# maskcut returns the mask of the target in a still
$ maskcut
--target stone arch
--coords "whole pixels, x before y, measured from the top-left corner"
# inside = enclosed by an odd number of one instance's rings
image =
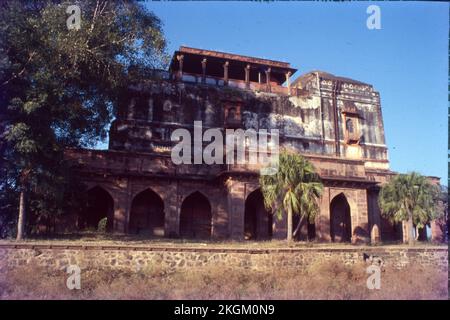
[[[246,194],[245,199],[253,192],[259,189],[261,192],[259,183],[246,183],[245,186]]]
[[[270,239],[272,236],[273,227],[273,223],[272,214],[266,209],[264,205],[263,196],[259,188],[249,193],[245,201],[244,222],[244,238],[247,240],[253,240]]]
[[[107,218],[106,230],[111,232],[113,228],[114,216],[114,201],[112,197],[108,191],[104,188],[98,185],[96,185],[91,188],[87,190],[87,204],[81,214],[79,218],[78,227],[81,229],[93,229],[97,230],[100,220]]]
[[[192,193],[183,200],[180,211],[180,218],[179,233],[182,238],[207,239],[211,237],[212,233],[212,214],[210,201],[205,195],[198,191]]]
[[[133,199],[140,194],[148,190],[155,193],[156,195],[164,201],[166,200],[167,196],[168,195],[164,194],[166,190],[165,186],[155,183],[144,183],[146,184],[139,185],[135,185],[131,193],[131,199]]]
[[[150,188],[146,188],[135,196],[131,202],[130,217],[129,221],[128,232],[134,234],[144,234],[152,236],[164,236],[164,225],[165,221],[164,206],[164,202],[160,196]]]
[[[351,208],[346,196],[342,193],[341,193],[334,197],[330,204],[330,234],[332,242],[351,242],[352,236]]]

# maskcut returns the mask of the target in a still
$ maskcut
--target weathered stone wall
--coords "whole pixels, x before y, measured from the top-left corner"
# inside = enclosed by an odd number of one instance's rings
[[[419,265],[438,269],[446,272],[448,268],[448,251],[446,247],[411,248],[377,247],[333,248],[257,249],[233,249],[211,248],[126,247],[112,246],[105,247],[93,246],[60,246],[0,245],[0,272],[8,268],[30,264],[60,269],[72,264],[78,265],[81,269],[94,268],[110,268],[122,270],[135,271],[148,267],[166,267],[173,270],[193,267],[216,266],[225,270],[240,268],[255,270],[262,270],[275,267],[300,267],[327,260],[336,259],[344,264],[350,264],[364,263],[364,254],[380,257],[384,260],[385,266],[401,269],[410,265]]]
[[[350,206],[349,233],[344,242],[361,243],[398,240],[402,230],[382,219],[377,202],[378,188],[396,173],[389,170],[379,95],[371,85],[321,72],[312,72],[298,78],[293,84],[295,94],[261,92],[230,87],[168,80],[150,80],[131,87],[122,94],[116,119],[111,125],[109,150],[70,149],[66,151],[66,158],[79,173],[90,195],[93,188],[99,187],[109,194],[113,200],[113,230],[117,232],[130,233],[130,221],[136,221],[135,200],[146,190],[153,191],[163,204],[164,225],[158,235],[168,237],[187,236],[181,232],[183,205],[191,194],[199,193],[205,197],[210,207],[210,237],[214,239],[229,238],[237,240],[244,240],[246,215],[245,210],[249,194],[257,188],[261,166],[252,164],[175,164],[171,159],[171,149],[175,143],[170,138],[175,129],[183,128],[195,133],[193,122],[201,119],[203,130],[219,127],[223,134],[227,128],[256,129],[279,129],[281,146],[300,153],[310,160],[326,186],[320,202],[320,212],[315,222],[315,240],[332,241],[330,225],[342,224],[330,207],[334,199],[342,194]],[[273,219],[271,231],[274,239],[284,238],[286,234],[286,222]],[[62,231],[66,231],[68,223],[58,223]],[[147,212],[154,211],[149,203]],[[301,228],[300,234],[308,231]],[[210,143],[203,141],[204,147]]]
[[[385,144],[384,132],[379,94],[372,86],[349,79],[337,78],[329,74],[320,73],[318,82],[314,73],[301,76],[299,79],[305,78],[307,82],[301,95],[289,95],[257,92],[230,87],[214,86],[162,80],[150,80],[137,86],[131,87],[128,92],[124,92],[116,119],[111,127],[110,136],[110,149],[146,152],[155,151],[172,145],[170,139],[172,131],[180,127],[193,131],[193,122],[202,120],[204,129],[212,127],[224,129],[227,118],[227,107],[232,106],[237,110],[236,123],[237,127],[245,129],[278,129],[281,136],[281,144],[305,154],[332,155],[354,159],[364,159],[373,166],[382,169],[388,169],[387,148]],[[356,143],[348,144],[345,124],[346,118],[352,118],[355,123]]]

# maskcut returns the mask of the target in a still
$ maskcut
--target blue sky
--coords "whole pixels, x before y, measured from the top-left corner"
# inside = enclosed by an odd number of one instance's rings
[[[145,5],[164,22],[164,31],[169,43],[169,54],[182,45],[229,52],[290,62],[298,70],[294,77],[306,72],[317,69],[371,83],[380,93],[391,169],[399,172],[418,171],[423,174],[442,177],[442,183],[447,184],[447,151],[448,124],[447,120],[448,30],[448,3],[396,2],[348,2],[342,3],[314,2],[310,3],[295,2],[149,2]],[[367,7],[373,3],[381,8],[381,30],[370,30],[366,27]]]

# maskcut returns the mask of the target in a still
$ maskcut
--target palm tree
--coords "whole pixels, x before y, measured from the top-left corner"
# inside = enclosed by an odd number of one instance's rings
[[[284,151],[279,156],[279,160],[278,171],[272,175],[261,175],[260,180],[261,190],[263,195],[266,208],[277,214],[278,218],[281,219],[283,213],[287,213],[287,238],[288,242],[292,241],[293,229],[293,213],[300,215],[299,225],[305,218],[312,222],[319,210],[318,201],[321,195],[323,188],[321,181],[312,164],[302,156]]]
[[[417,226],[416,233],[418,235],[418,230],[423,227],[432,220],[438,217],[439,213],[436,209],[436,202],[438,195],[437,186],[432,185],[428,179],[415,172],[407,174],[400,174],[394,177],[386,184],[381,188],[378,200],[382,215],[394,222],[407,221],[408,243],[413,246],[415,240],[414,233],[414,224]]]

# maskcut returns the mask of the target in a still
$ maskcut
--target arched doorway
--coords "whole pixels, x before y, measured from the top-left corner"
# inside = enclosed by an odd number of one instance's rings
[[[87,191],[87,204],[84,211],[81,216],[79,222],[79,229],[89,229],[98,230],[100,220],[107,218],[106,231],[112,231],[113,227],[114,213],[114,203],[113,199],[108,192],[101,187],[97,186]]]
[[[419,228],[419,234],[417,237],[416,233],[417,231],[415,223],[414,225],[414,230],[415,236],[416,236],[418,241],[427,241],[431,240],[431,227],[430,223],[427,223],[423,228]]]
[[[128,231],[133,234],[143,234],[151,236],[164,236],[164,224],[165,220],[164,209],[164,203],[160,196],[150,189],[146,189],[134,197],[131,207]]]
[[[344,194],[341,193],[335,197],[332,201],[330,205],[330,232],[331,238],[333,242],[351,242],[351,218],[350,207],[346,198]]]
[[[264,205],[263,196],[259,188],[248,195],[245,202],[244,223],[244,238],[247,240],[253,240],[270,239],[272,236],[272,215],[266,209]]]
[[[180,236],[186,238],[207,239],[211,237],[212,229],[212,221],[211,206],[209,200],[204,195],[199,192],[194,192],[186,198],[181,205],[180,220]]]
[[[300,241],[311,241],[315,240],[316,234],[316,229],[314,221],[312,224],[306,217],[302,218],[297,214],[293,214],[293,236],[295,240]]]

